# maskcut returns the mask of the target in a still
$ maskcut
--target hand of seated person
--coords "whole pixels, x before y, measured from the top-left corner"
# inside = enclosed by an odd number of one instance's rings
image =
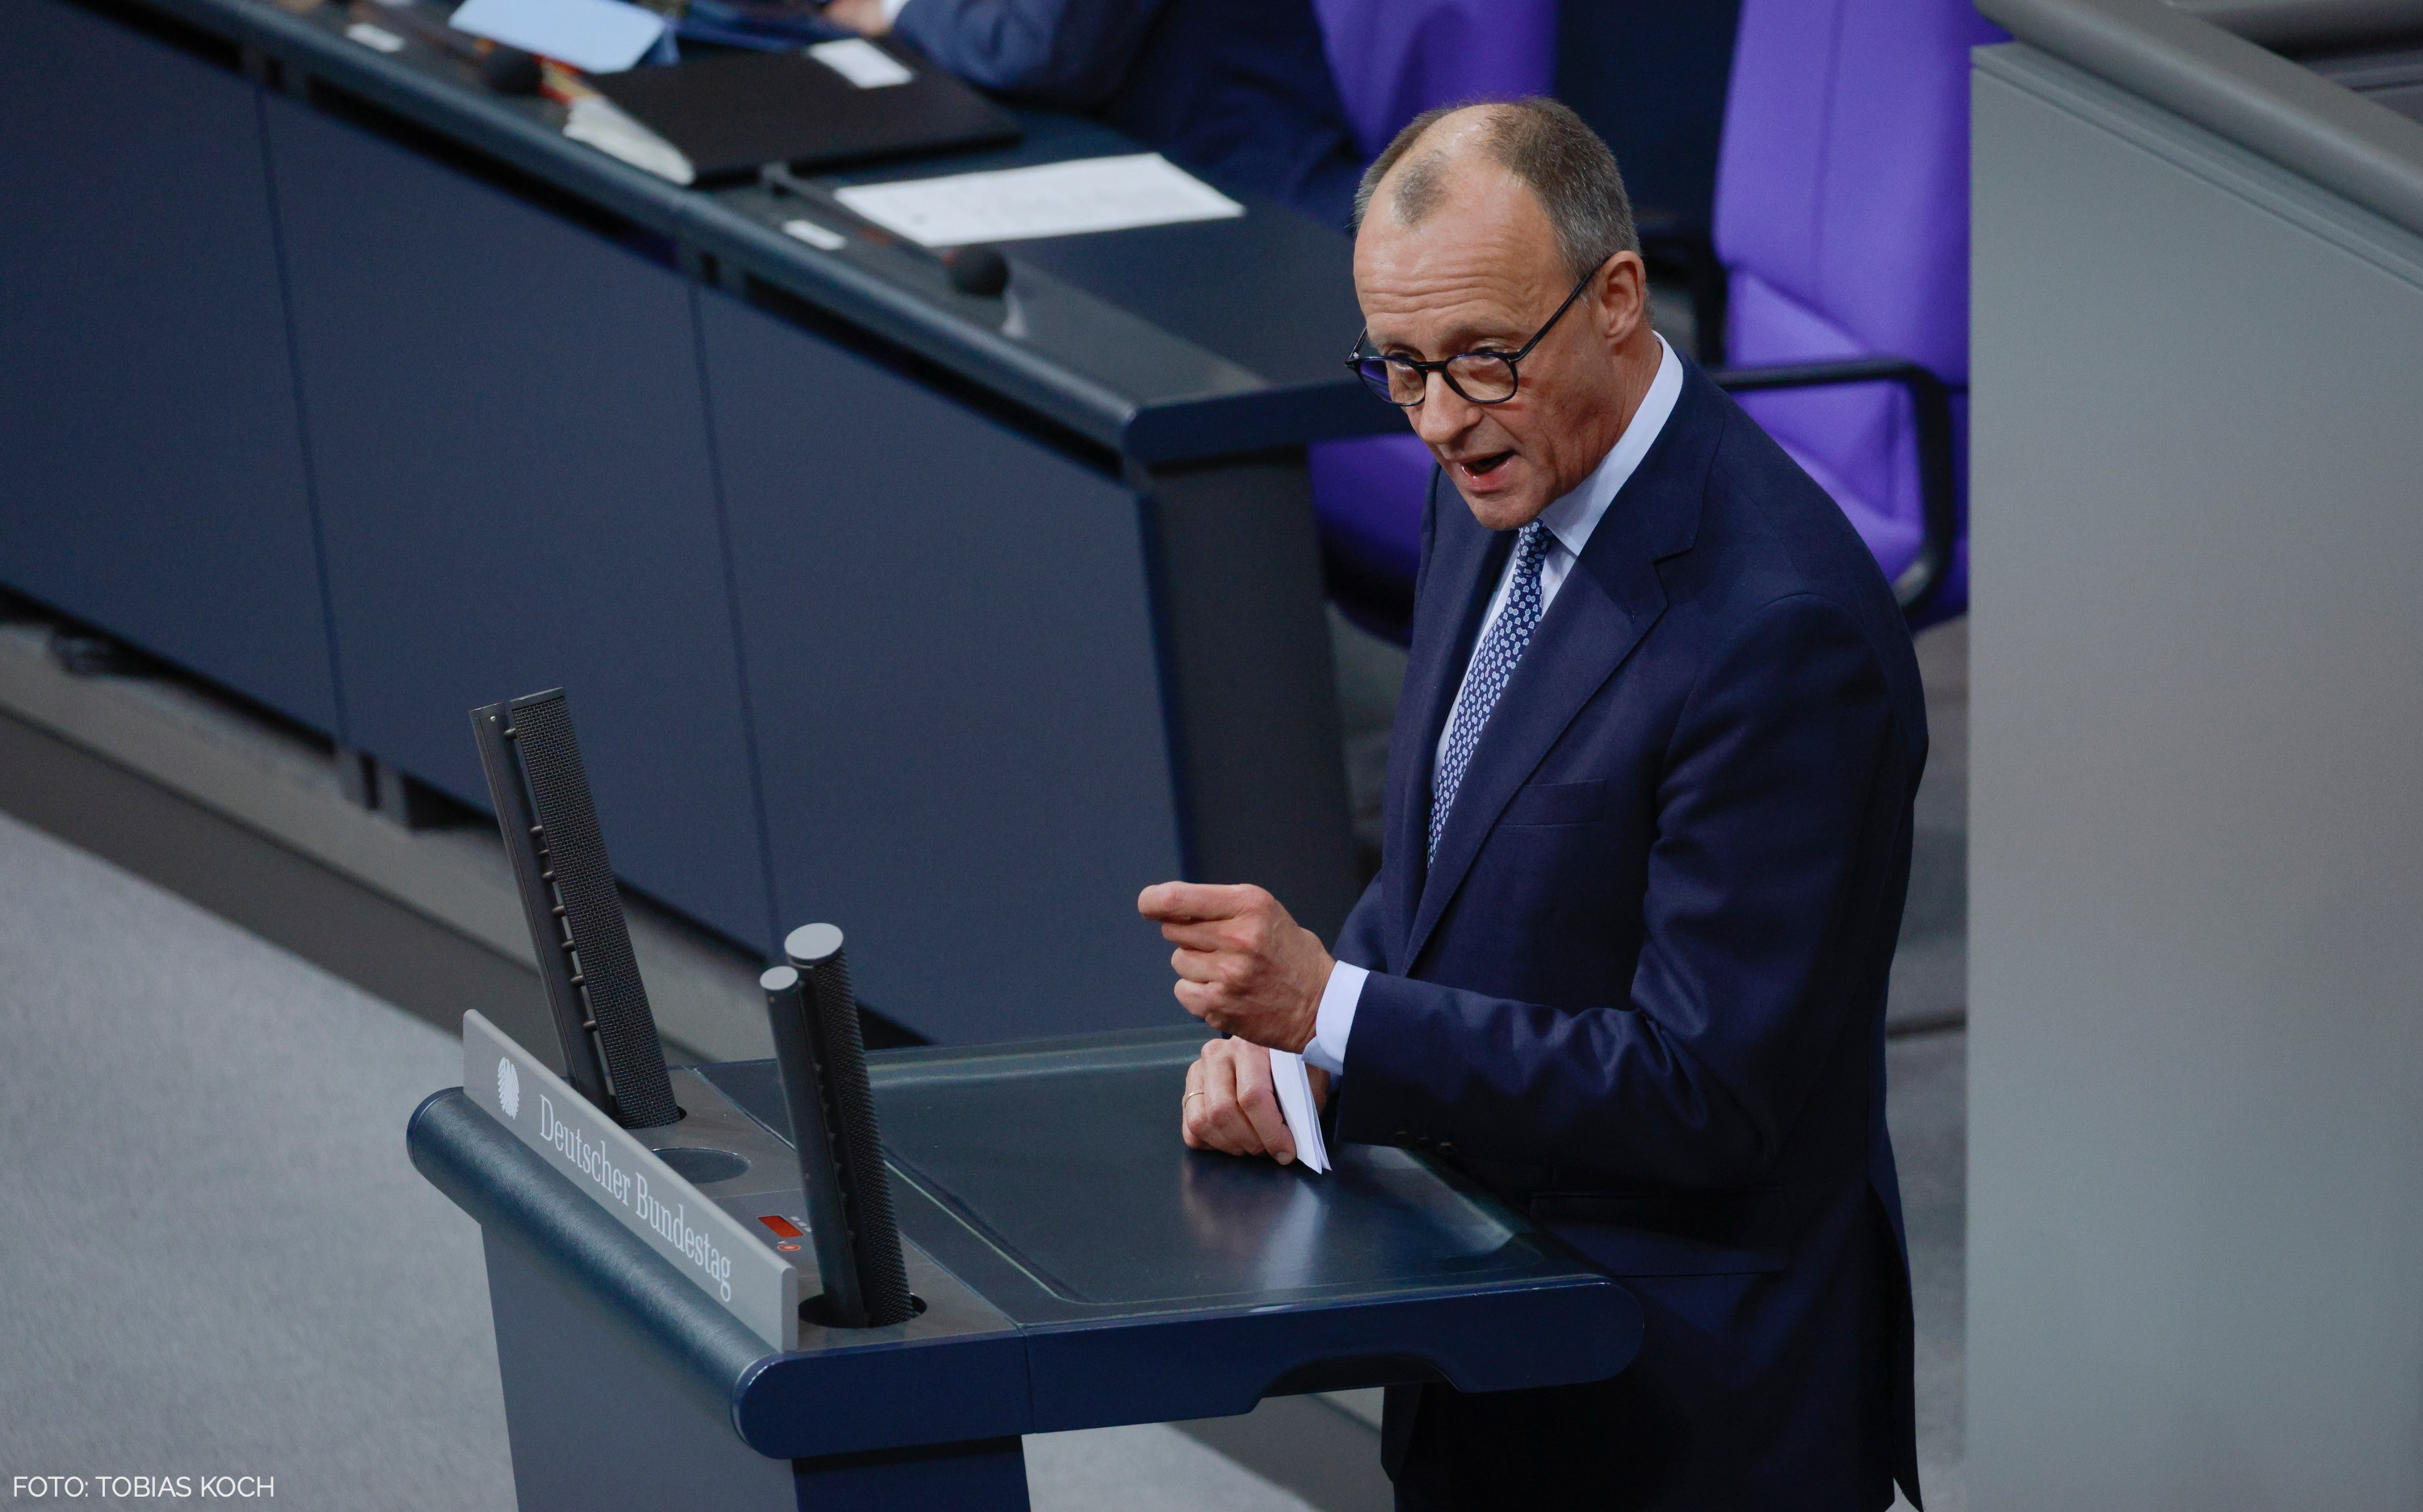
[[[1181,1134],[1188,1147],[1246,1156],[1266,1155],[1287,1165],[1297,1154],[1274,1088],[1269,1049],[1249,1041],[1231,1038],[1208,1042],[1188,1072],[1181,1106]],[[1329,1074],[1314,1067],[1308,1071],[1317,1106],[1325,1102]]]
[[[828,0],[822,10],[823,19],[868,37],[879,37],[887,34],[891,27],[880,0]]]

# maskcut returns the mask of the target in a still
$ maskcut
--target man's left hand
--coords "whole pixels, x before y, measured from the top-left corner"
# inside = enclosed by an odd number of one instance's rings
[[[1174,994],[1190,1013],[1222,1031],[1271,1048],[1300,1052],[1314,1035],[1319,1005],[1335,963],[1315,934],[1298,925],[1271,893],[1258,886],[1164,883],[1143,890],[1138,911],[1161,923],[1163,936],[1176,947],[1171,959],[1180,979]]]

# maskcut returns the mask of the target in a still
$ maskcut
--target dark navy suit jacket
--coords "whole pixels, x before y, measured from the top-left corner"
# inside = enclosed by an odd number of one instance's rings
[[[1277,198],[1329,224],[1343,227],[1361,167],[1309,0],[911,0],[895,19],[895,32],[951,72],[980,86],[1053,105],[1085,111],[1230,189]]]
[[[1342,1138],[1433,1149],[1529,1212],[1635,1291],[1649,1319],[1642,1355],[1615,1384],[1624,1506],[1871,1509],[1886,1504],[1896,1474],[1916,1497],[1906,1249],[1885,1111],[1882,1015],[1911,855],[1912,803],[1927,745],[1911,641],[1880,570],[1832,501],[1694,366],[1665,429],[1601,521],[1544,616],[1480,739],[1431,867],[1423,862],[1433,751],[1512,538],[1481,529],[1451,488],[1435,481],[1427,513],[1408,669],[1390,752],[1383,871],[1342,929],[1338,956],[1369,967],[1334,1111]]]

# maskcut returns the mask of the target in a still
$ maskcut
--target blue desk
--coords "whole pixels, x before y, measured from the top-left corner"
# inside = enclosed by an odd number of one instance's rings
[[[1485,1198],[1457,1186],[1421,1158],[1394,1149],[1348,1146],[1328,1176],[1184,1150],[1174,1128],[1178,1095],[1200,1032],[1138,1032],[978,1050],[895,1052],[870,1058],[919,1317],[892,1329],[803,1331],[800,1349],[776,1354],[457,1090],[437,1094],[415,1115],[408,1138],[417,1167],[483,1224],[521,1507],[1023,1507],[1021,1434],[1246,1412],[1262,1395],[1437,1378],[1478,1392],[1605,1378],[1631,1361],[1641,1318],[1630,1295]],[[771,1063],[754,1061],[675,1072],[689,1129],[757,1121],[715,1145],[752,1159],[752,1170],[700,1189],[736,1218],[801,1211]]]
[[[0,76],[37,106],[0,122],[10,186],[51,208],[0,241],[0,283],[43,312],[0,358],[15,484],[0,501],[0,578],[475,804],[484,801],[463,715],[471,705],[559,683],[572,692],[599,806],[625,880],[753,949],[805,916],[845,916],[867,942],[869,1003],[942,1042],[1154,1023],[1170,1014],[1163,944],[1132,917],[1136,889],[1166,876],[1261,881],[1324,933],[1353,903],[1351,843],[1303,443],[1398,423],[1337,362],[1356,324],[1344,238],[1267,203],[1234,220],[1013,245],[1007,298],[960,295],[925,255],[861,237],[826,251],[781,230],[831,211],[761,187],[681,190],[562,137],[560,106],[487,94],[458,63],[414,44],[388,56],[346,39],[343,10],[306,0],[22,0],[0,10]],[[1034,114],[1017,149],[920,164],[933,173],[1120,151],[1131,145],[1085,122]]]
[[[84,12],[49,3],[0,7],[0,202],[11,207],[0,232],[0,572],[9,584],[146,645],[177,646],[185,664],[309,725],[332,731],[340,723],[282,297],[271,191],[261,149],[259,92],[244,80]]]

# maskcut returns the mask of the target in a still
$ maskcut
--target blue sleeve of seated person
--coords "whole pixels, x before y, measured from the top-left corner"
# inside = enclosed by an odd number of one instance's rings
[[[894,30],[952,73],[985,88],[1063,107],[1088,111],[1105,103],[1126,79],[1162,0],[911,0],[895,20]]]

